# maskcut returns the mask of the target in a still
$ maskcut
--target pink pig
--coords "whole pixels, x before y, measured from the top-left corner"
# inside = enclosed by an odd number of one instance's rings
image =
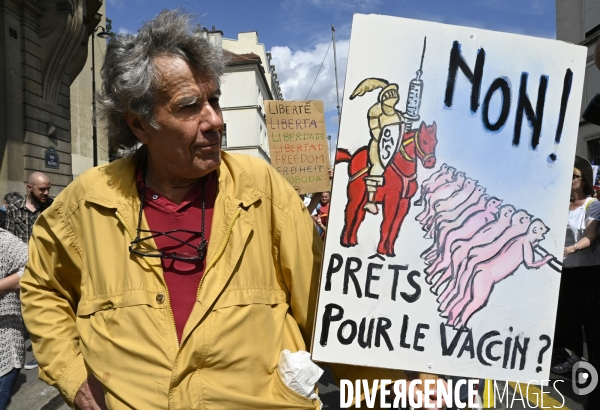
[[[467,208],[477,203],[485,192],[487,190],[478,184],[469,197],[455,208],[444,213],[440,214],[439,218],[433,219],[427,227],[429,231],[425,237],[434,237],[439,231],[442,224],[456,220]]]
[[[540,220],[536,219],[530,225],[526,234],[511,239],[500,251],[496,256],[477,265],[473,273],[474,277],[472,285],[472,296],[457,305],[451,312],[448,318],[448,324],[457,327],[465,326],[473,314],[486,306],[494,286],[501,281],[515,273],[522,263],[528,269],[538,269],[555,257],[550,254],[535,262],[534,249],[550,229]]]
[[[475,212],[460,226],[449,232],[443,245],[438,252],[438,258],[435,264],[429,267],[425,271],[431,268],[430,271],[433,276],[437,273],[447,271],[438,280],[432,290],[437,295],[440,286],[448,280],[451,274],[449,268],[452,256],[451,249],[456,241],[463,240],[471,237],[481,228],[491,221],[495,220],[495,216],[502,201],[492,196],[487,202],[484,210]]]
[[[467,207],[453,220],[446,220],[442,221],[435,231],[434,236],[434,244],[429,249],[424,257],[428,262],[433,263],[438,254],[438,250],[443,246],[447,235],[450,231],[462,225],[464,221],[476,212],[484,210],[490,195],[480,195],[478,201]]]
[[[462,189],[453,193],[449,198],[437,202],[434,209],[436,216],[430,221],[430,228],[436,226],[440,220],[444,219],[444,215],[454,210],[466,201],[472,194],[477,187],[477,182],[470,178],[466,178],[465,182]]]
[[[468,240],[459,240],[453,243],[450,248],[452,255],[452,261],[449,269],[451,281],[438,299],[440,303],[439,311],[444,311],[449,303],[457,294],[459,278],[457,273],[472,247],[478,245],[484,245],[492,242],[498,238],[510,225],[512,216],[516,209],[511,205],[505,205],[500,208],[499,214],[499,218],[489,223],[480,229],[473,237]]]
[[[430,186],[433,186],[436,182],[442,178],[450,172],[448,165],[443,163],[439,170],[433,173],[428,179],[424,180],[421,184],[421,189],[419,198],[414,202],[414,205],[419,206],[422,204],[426,194],[430,191]],[[453,169],[451,168],[453,174]],[[446,182],[450,180],[449,178]]]
[[[505,244],[514,238],[525,233],[531,221],[531,216],[525,210],[520,210],[513,214],[511,221],[511,226],[504,231],[496,240],[486,245],[476,246],[470,250],[466,262],[461,266],[465,266],[458,273],[459,281],[458,294],[443,312],[442,316],[447,315],[452,312],[455,306],[465,299],[469,297],[467,294],[473,277],[473,273],[477,265],[482,262],[492,259],[498,254]],[[461,311],[455,312],[455,315]]]
[[[440,186],[434,191],[432,191],[431,195],[427,202],[428,206],[418,215],[417,215],[416,219],[423,224],[428,222],[431,217],[433,213],[434,207],[437,202],[443,199],[450,197],[453,193],[462,188],[465,181],[465,174],[462,172],[457,172],[453,180],[444,184]]]

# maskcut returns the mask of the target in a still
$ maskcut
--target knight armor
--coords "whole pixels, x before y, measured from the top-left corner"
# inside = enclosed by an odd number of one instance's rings
[[[368,199],[365,209],[375,215],[378,211],[373,199],[378,186],[384,185],[384,179],[383,174],[385,169],[392,160],[397,151],[405,130],[405,118],[403,113],[395,108],[399,101],[398,84],[390,84],[385,80],[370,78],[360,83],[351,95],[350,99],[363,95],[368,92],[381,87],[377,102],[368,110],[368,117],[371,139],[369,146],[369,157],[370,165],[369,174],[365,179],[367,187]]]

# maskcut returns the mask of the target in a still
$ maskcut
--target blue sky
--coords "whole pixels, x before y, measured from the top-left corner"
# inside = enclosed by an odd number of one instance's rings
[[[180,7],[199,16],[199,21],[208,28],[215,26],[224,33],[224,37],[236,39],[238,32],[258,31],[259,39],[272,54],[285,99],[291,100],[304,99],[316,78],[309,99],[323,99],[326,110],[328,132],[335,140],[337,132],[337,118],[332,48],[327,52],[331,36],[331,24],[336,26],[338,73],[340,84],[340,99],[342,95],[353,12],[383,14],[549,38],[555,38],[555,0],[420,0],[416,1],[396,0],[263,0],[256,1],[240,0],[207,1],[203,0],[106,0],[106,14],[113,22],[113,31],[135,33],[144,21],[151,19],[163,9]],[[326,54],[324,65],[317,78],[317,73]]]

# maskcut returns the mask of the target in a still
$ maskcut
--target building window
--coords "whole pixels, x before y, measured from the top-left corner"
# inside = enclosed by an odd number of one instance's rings
[[[593,165],[600,165],[600,138],[595,138],[587,142],[588,154],[588,158]],[[600,171],[596,177],[596,181],[594,181],[594,185],[599,185]]]
[[[584,0],[584,25],[585,39],[593,35],[600,30],[600,3],[596,0]]]
[[[221,148],[227,148],[227,124],[225,123],[223,124],[223,128],[222,141]]]
[[[259,139],[259,146],[264,149],[264,145],[263,130],[263,125],[261,124],[259,124],[259,135],[258,133]]]

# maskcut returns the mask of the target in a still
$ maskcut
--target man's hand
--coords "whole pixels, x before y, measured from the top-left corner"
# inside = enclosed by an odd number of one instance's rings
[[[101,384],[93,375],[89,375],[88,377],[80,387],[75,397],[74,403],[76,409],[87,410],[108,410],[105,401],[103,388]]]

